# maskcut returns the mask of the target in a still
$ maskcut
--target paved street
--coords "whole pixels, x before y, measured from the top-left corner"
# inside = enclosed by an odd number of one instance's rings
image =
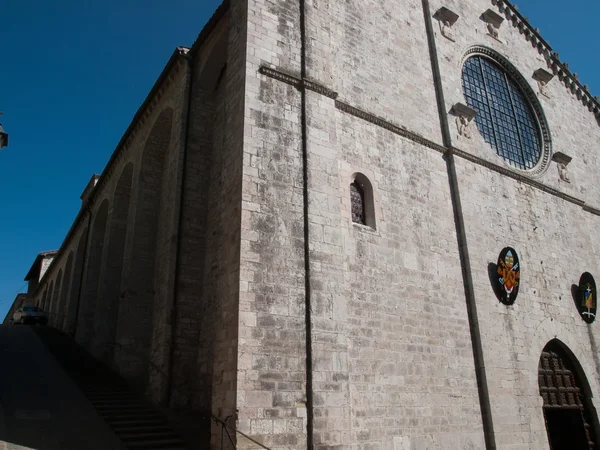
[[[95,450],[120,449],[120,442],[109,427],[97,414],[95,410],[50,354],[30,326],[20,325],[0,325],[0,358],[2,370],[0,372],[0,450],[29,448],[40,450]]]

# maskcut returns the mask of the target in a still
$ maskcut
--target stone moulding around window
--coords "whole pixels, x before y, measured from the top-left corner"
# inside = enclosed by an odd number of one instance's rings
[[[548,124],[543,109],[537,96],[523,75],[503,56],[497,52],[487,47],[479,46],[474,46],[466,51],[463,60],[463,64],[470,56],[477,55],[482,55],[489,58],[504,69],[518,86],[527,99],[534,112],[540,129],[542,142],[542,152],[539,163],[533,169],[525,171],[516,170],[516,172],[525,174],[529,176],[538,176],[543,174],[549,166],[552,153],[552,142]]]
[[[517,7],[512,5],[508,0],[491,0],[491,2],[512,24],[531,44],[545,59],[550,72],[557,76],[562,83],[568,89],[576,96],[589,111],[594,113],[600,126],[600,99],[591,95],[588,90],[586,85],[584,85],[577,79],[576,74],[572,74],[569,69],[567,63],[562,63],[559,58],[559,54],[553,51],[550,45],[541,37],[539,29],[535,28],[518,12]]]

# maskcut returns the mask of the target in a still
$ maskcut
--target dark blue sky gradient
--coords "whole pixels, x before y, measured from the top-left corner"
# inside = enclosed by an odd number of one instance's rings
[[[180,45],[190,46],[221,0],[128,0],[124,1],[54,0],[2,0],[0,28],[0,108],[5,114],[0,120],[10,136],[10,146],[0,153],[0,322],[18,291],[25,290],[23,279],[38,252],[59,248],[80,206],[79,196],[93,173],[100,173],[136,111],[143,101],[175,48]],[[594,94],[600,95],[599,54],[600,41],[597,37],[597,19],[600,15],[600,0],[589,0],[521,0],[519,4],[520,10],[569,64]],[[386,0],[401,3],[408,0]]]

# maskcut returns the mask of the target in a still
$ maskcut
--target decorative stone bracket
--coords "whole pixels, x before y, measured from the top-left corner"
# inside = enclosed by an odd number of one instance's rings
[[[553,154],[552,160],[556,162],[560,179],[564,182],[571,183],[571,181],[567,166],[573,158],[561,152],[557,152]]]
[[[456,103],[451,109],[451,113],[456,116],[456,122],[459,135],[471,140],[472,134],[471,129],[471,125],[476,115],[476,111],[468,106],[464,104],[460,103]]]
[[[495,39],[499,41],[499,30],[501,25],[505,19],[493,10],[489,9],[482,14],[481,19],[487,24],[486,27],[488,34]]]
[[[549,94],[547,88],[548,83],[553,79],[554,75],[543,69],[539,67],[533,74],[533,78],[537,81],[539,89],[540,94],[545,95],[543,96],[549,97]]]
[[[440,28],[441,34],[448,39],[454,42],[455,41],[454,32],[452,26],[455,24],[459,17],[459,15],[449,9],[445,7],[441,7],[434,15],[433,17],[438,20]]]

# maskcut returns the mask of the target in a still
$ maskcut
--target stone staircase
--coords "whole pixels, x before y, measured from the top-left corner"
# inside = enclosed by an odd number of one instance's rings
[[[134,450],[143,449],[186,450],[190,448],[171,427],[164,416],[145,401],[135,394],[125,381],[91,356],[71,338],[58,330],[47,327],[33,327],[41,340],[63,368],[93,405],[98,413],[107,423],[123,443],[123,448]]]

